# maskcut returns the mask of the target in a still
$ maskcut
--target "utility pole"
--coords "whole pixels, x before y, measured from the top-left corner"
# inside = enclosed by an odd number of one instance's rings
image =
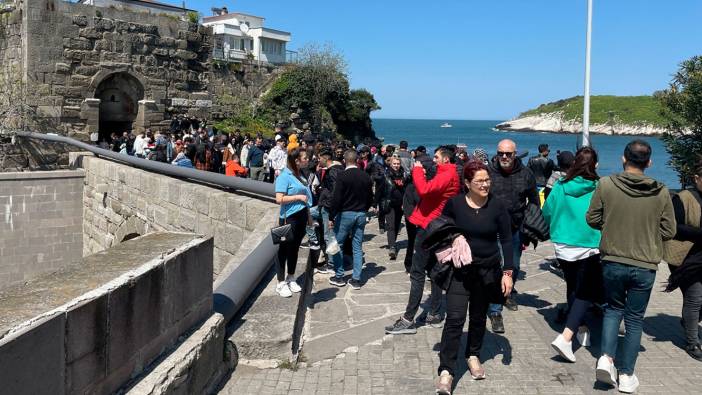
[[[592,0],[587,0],[587,17],[586,40],[585,80],[584,95],[583,125],[582,138],[582,146],[590,146],[589,126],[590,104],[590,65],[592,20]]]

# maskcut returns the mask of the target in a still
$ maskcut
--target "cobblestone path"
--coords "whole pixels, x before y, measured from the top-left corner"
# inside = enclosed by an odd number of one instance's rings
[[[421,327],[416,335],[384,335],[383,327],[396,319],[405,308],[410,282],[402,266],[403,250],[396,261],[389,261],[385,247],[386,236],[378,233],[377,222],[373,221],[367,226],[366,263],[363,288],[358,290],[330,287],[325,276],[316,274],[313,302],[308,315],[303,357],[306,361],[295,371],[283,368],[267,369],[239,366],[222,389],[221,394],[427,394],[434,393],[441,329]],[[466,360],[460,360],[455,394],[594,394],[618,391],[595,383],[594,369],[599,350],[599,327],[593,326],[593,347],[576,349],[577,363],[564,363],[549,346],[562,327],[555,320],[557,304],[564,302],[565,284],[559,276],[550,269],[546,259],[554,256],[551,243],[543,243],[535,250],[525,251],[522,261],[522,280],[517,284],[519,308],[517,312],[504,311],[506,334],[500,335],[487,331],[481,357],[488,376],[486,380],[474,381],[466,373]],[[660,292],[668,275],[668,268],[661,266],[645,319],[641,350],[636,369],[640,381],[639,394],[700,394],[699,379],[702,374],[702,364],[690,358],[683,350],[684,339],[680,325],[681,296],[679,292],[669,294]],[[589,316],[587,320],[596,322],[597,317]]]

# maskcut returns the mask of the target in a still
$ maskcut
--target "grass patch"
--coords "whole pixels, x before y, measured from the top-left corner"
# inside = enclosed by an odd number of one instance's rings
[[[652,96],[618,96],[605,95],[601,96],[591,96],[590,107],[590,124],[607,124],[652,125],[664,128],[668,123],[661,115],[662,105]],[[582,96],[578,96],[549,103],[543,104],[536,108],[522,113],[519,117],[561,112],[565,121],[573,120],[582,121],[583,104],[584,100]]]

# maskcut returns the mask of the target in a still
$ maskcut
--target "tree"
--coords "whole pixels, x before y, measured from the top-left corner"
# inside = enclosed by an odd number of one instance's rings
[[[271,119],[286,119],[293,110],[311,124],[312,130],[319,131],[336,128],[336,131],[348,137],[360,136],[374,138],[370,120],[370,112],[379,108],[372,95],[366,90],[350,90],[345,59],[330,45],[309,44],[299,50],[298,61],[287,69],[273,85],[263,99],[262,116]]]
[[[702,56],[696,56],[682,62],[667,89],[663,91],[656,92],[655,95],[663,106],[663,115],[668,121],[669,132],[661,137],[671,157],[669,164],[677,171],[682,185],[686,186],[691,184],[695,165],[702,157]]]

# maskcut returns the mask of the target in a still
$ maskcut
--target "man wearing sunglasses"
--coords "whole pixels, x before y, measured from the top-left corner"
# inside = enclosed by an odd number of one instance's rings
[[[492,182],[491,193],[505,204],[511,216],[512,230],[514,269],[513,281],[515,285],[518,279],[522,249],[522,245],[520,241],[520,228],[524,219],[524,213],[529,202],[540,206],[534,174],[521,161],[517,156],[517,150],[516,143],[511,140],[506,139],[499,142],[496,155],[489,164],[488,168]],[[504,333],[504,326],[502,315],[503,306],[499,304],[491,304],[488,312],[494,333]],[[513,297],[516,292],[513,288],[511,297],[506,298],[505,306],[512,311],[519,309]],[[502,251],[503,255],[511,252]]]

